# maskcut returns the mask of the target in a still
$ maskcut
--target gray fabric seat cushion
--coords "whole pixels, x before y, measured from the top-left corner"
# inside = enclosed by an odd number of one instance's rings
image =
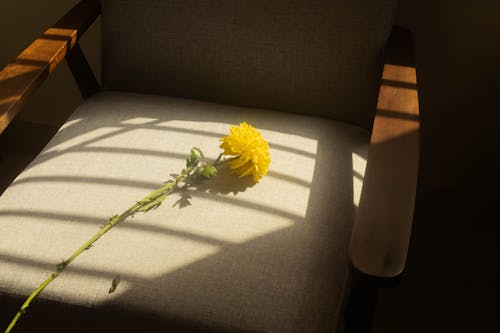
[[[110,305],[118,305],[130,312],[141,311],[168,318],[173,317],[217,327],[260,332],[328,332],[337,325],[348,273],[348,246],[354,213],[362,182],[369,133],[361,128],[326,119],[288,114],[260,109],[241,108],[182,99],[106,91],[95,96],[79,107],[44,150],[0,197],[0,295],[27,295],[50,274],[61,258],[66,258],[97,231],[112,215],[123,211],[182,168],[189,149],[194,146],[201,147],[210,159],[219,154],[219,138],[225,136],[231,124],[247,121],[259,129],[270,144],[272,162],[269,174],[255,185],[250,177],[240,179],[223,169],[215,180],[206,182],[195,189],[174,194],[158,209],[129,219],[113,229],[82,255],[42,293],[41,298],[96,309]],[[121,281],[115,293],[108,293],[113,277],[119,273]],[[29,312],[22,320],[30,321]]]

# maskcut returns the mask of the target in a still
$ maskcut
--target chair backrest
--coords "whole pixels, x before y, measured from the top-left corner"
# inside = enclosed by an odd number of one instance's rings
[[[197,99],[243,106],[259,107],[292,112],[319,115],[354,123],[369,128],[375,108],[384,46],[390,32],[396,0],[131,0],[102,0],[102,47],[103,57],[102,76],[104,89],[131,91]]]

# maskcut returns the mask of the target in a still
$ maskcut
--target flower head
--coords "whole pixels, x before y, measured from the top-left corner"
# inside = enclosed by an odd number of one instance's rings
[[[220,139],[221,143],[220,148],[224,149],[223,155],[227,155],[236,156],[229,163],[230,168],[241,177],[251,175],[255,181],[259,181],[262,176],[267,174],[268,168],[270,162],[269,145],[258,130],[245,122],[241,122],[239,126],[234,125],[230,127],[230,133],[225,137]]]

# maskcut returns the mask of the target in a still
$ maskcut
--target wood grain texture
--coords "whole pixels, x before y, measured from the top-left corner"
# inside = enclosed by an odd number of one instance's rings
[[[373,127],[363,187],[354,226],[351,244],[351,260],[354,268],[363,273],[374,277],[387,278],[398,276],[404,270],[411,232],[417,182],[419,155],[419,110],[416,71],[414,66],[411,66],[411,33],[396,29],[389,41],[387,60],[384,67],[376,114]],[[406,54],[406,61],[394,61]]]
[[[87,29],[100,13],[100,2],[96,0],[83,0],[74,7],[62,18],[32,43],[0,72],[0,133],[6,128],[25,102],[27,97],[31,95],[46,78],[54,71],[56,67],[66,56],[69,50],[76,45],[77,40]]]

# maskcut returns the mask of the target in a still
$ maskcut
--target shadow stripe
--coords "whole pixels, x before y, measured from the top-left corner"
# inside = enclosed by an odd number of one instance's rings
[[[191,240],[222,247],[234,244],[233,243],[206,236],[199,235],[184,231],[174,230],[166,227],[151,225],[139,225],[133,222],[134,220],[139,218],[130,218],[120,223],[118,227],[128,229],[154,233],[155,234],[162,233],[168,235]],[[88,223],[93,224],[99,227],[105,223],[108,219],[88,216],[78,215],[62,214],[58,213],[37,211],[38,212],[30,212],[18,210],[8,210],[6,211],[0,211],[0,216],[16,217],[20,217],[43,218],[58,221],[82,223]]]

